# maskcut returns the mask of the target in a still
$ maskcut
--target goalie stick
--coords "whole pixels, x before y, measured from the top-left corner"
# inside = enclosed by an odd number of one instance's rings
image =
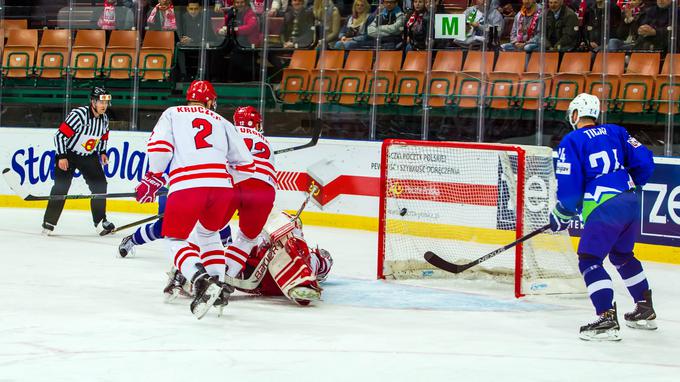
[[[312,128],[313,128],[312,132],[312,136],[311,140],[307,143],[302,145],[296,146],[291,147],[274,151],[274,154],[281,154],[290,152],[315,146],[319,140],[322,129],[323,124],[321,120],[318,118],[314,120]]]
[[[5,168],[2,172],[5,180],[10,189],[17,195],[25,201],[38,201],[61,200],[88,199],[99,199],[120,198],[133,197],[137,196],[135,192],[123,193],[84,194],[68,195],[44,195],[36,196],[31,194],[21,187],[18,177],[18,175],[9,168]],[[160,192],[156,195],[161,195],[168,192]]]
[[[164,214],[158,214],[153,216],[152,216],[136,221],[130,223],[122,226],[117,227],[110,231],[104,231],[99,235],[104,236],[113,233],[115,233],[125,229],[137,226],[148,222],[162,218]]]
[[[255,290],[265,276],[269,264],[274,257],[275,253],[270,247],[255,268],[248,279],[241,279],[232,277],[228,275],[225,275],[225,282],[233,287],[246,290]],[[299,218],[309,201],[311,197],[318,189],[317,185],[312,185],[303,202],[294,216],[289,220],[292,222]]]
[[[456,274],[464,271],[489,259],[545,231],[549,229],[550,225],[549,224],[535,230],[511,243],[510,243],[487,254],[469,263],[459,265],[457,264],[451,263],[445,260],[431,251],[427,251],[424,255],[425,260],[434,266],[445,271]]]

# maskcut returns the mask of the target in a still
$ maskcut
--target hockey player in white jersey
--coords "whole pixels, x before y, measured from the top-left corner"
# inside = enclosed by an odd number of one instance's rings
[[[166,184],[162,173],[169,167],[168,196],[162,230],[175,266],[193,285],[195,297],[190,306],[191,312],[199,319],[203,317],[213,304],[226,305],[231,288],[222,283],[225,272],[225,256],[218,231],[228,223],[234,212],[232,176],[227,171],[228,167],[245,174],[254,172],[253,158],[240,135],[230,122],[214,112],[217,96],[209,81],[194,81],[186,92],[187,106],[170,107],[160,117],[147,144],[149,170],[136,189],[137,200],[142,203],[154,201],[158,189]],[[198,244],[191,244],[186,240],[195,227]]]
[[[233,277],[241,273],[252,249],[257,245],[259,235],[262,230],[273,207],[276,196],[276,174],[273,151],[268,141],[262,134],[261,117],[258,111],[251,106],[237,108],[233,117],[234,124],[243,137],[244,141],[254,158],[255,170],[252,175],[233,169],[229,170],[235,180],[235,201],[239,214],[239,228],[235,235],[232,244],[226,249],[227,275]]]

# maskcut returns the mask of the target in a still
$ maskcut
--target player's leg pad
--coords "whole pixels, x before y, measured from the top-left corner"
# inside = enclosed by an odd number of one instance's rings
[[[580,327],[579,339],[589,341],[620,341],[621,339],[619,332],[620,328],[617,317],[616,304],[614,304],[613,308],[606,311],[600,315],[596,321]]]
[[[291,288],[288,293],[289,298],[298,303],[298,301],[317,301],[321,300],[321,295],[320,291],[319,291],[314,288],[302,286],[296,286],[298,287]]]

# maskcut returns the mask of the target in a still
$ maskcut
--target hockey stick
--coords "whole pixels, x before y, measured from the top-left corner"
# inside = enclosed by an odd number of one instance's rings
[[[253,290],[257,288],[266,274],[267,269],[269,264],[274,257],[275,253],[271,248],[268,249],[263,257],[253,271],[248,279],[241,279],[232,277],[228,275],[225,275],[225,282],[233,287],[246,290]],[[289,221],[293,222],[298,218],[306,207],[311,197],[318,189],[317,185],[312,185],[303,202],[296,213]]]
[[[67,195],[46,195],[36,196],[31,194],[21,187],[16,173],[11,171],[9,168],[5,168],[2,173],[5,180],[11,190],[22,199],[26,201],[64,200],[85,199],[102,199],[117,198],[136,197],[136,192],[122,193],[85,194]],[[161,195],[167,193],[166,191],[164,192],[160,192],[156,195]]]
[[[323,124],[321,120],[317,118],[314,120],[313,125],[312,136],[311,141],[307,143],[302,145],[296,146],[291,147],[274,151],[274,154],[281,154],[290,152],[311,147],[316,145],[320,137],[321,132]]]
[[[493,251],[471,262],[460,265],[448,262],[431,251],[426,252],[424,255],[425,260],[434,266],[445,271],[456,274],[464,271],[489,259],[545,231],[549,229],[550,225],[549,224],[535,230],[528,234],[520,238],[515,241]]]
[[[152,216],[136,221],[130,223],[122,226],[117,227],[114,229],[110,231],[102,231],[106,233],[101,234],[101,236],[104,236],[109,234],[118,232],[122,230],[140,225],[148,222],[162,218],[164,214],[158,214],[153,216]]]

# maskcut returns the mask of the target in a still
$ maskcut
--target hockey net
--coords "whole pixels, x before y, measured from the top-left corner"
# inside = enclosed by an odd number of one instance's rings
[[[482,279],[513,283],[516,297],[528,294],[584,293],[585,288],[577,267],[577,258],[568,234],[541,234],[458,275],[437,269],[423,259],[424,252],[431,251],[450,262],[463,264],[476,259],[521,237],[548,223],[550,210],[554,206],[556,186],[551,149],[546,147],[472,143],[387,140],[383,142],[379,221],[378,278],[405,279],[447,278]]]

